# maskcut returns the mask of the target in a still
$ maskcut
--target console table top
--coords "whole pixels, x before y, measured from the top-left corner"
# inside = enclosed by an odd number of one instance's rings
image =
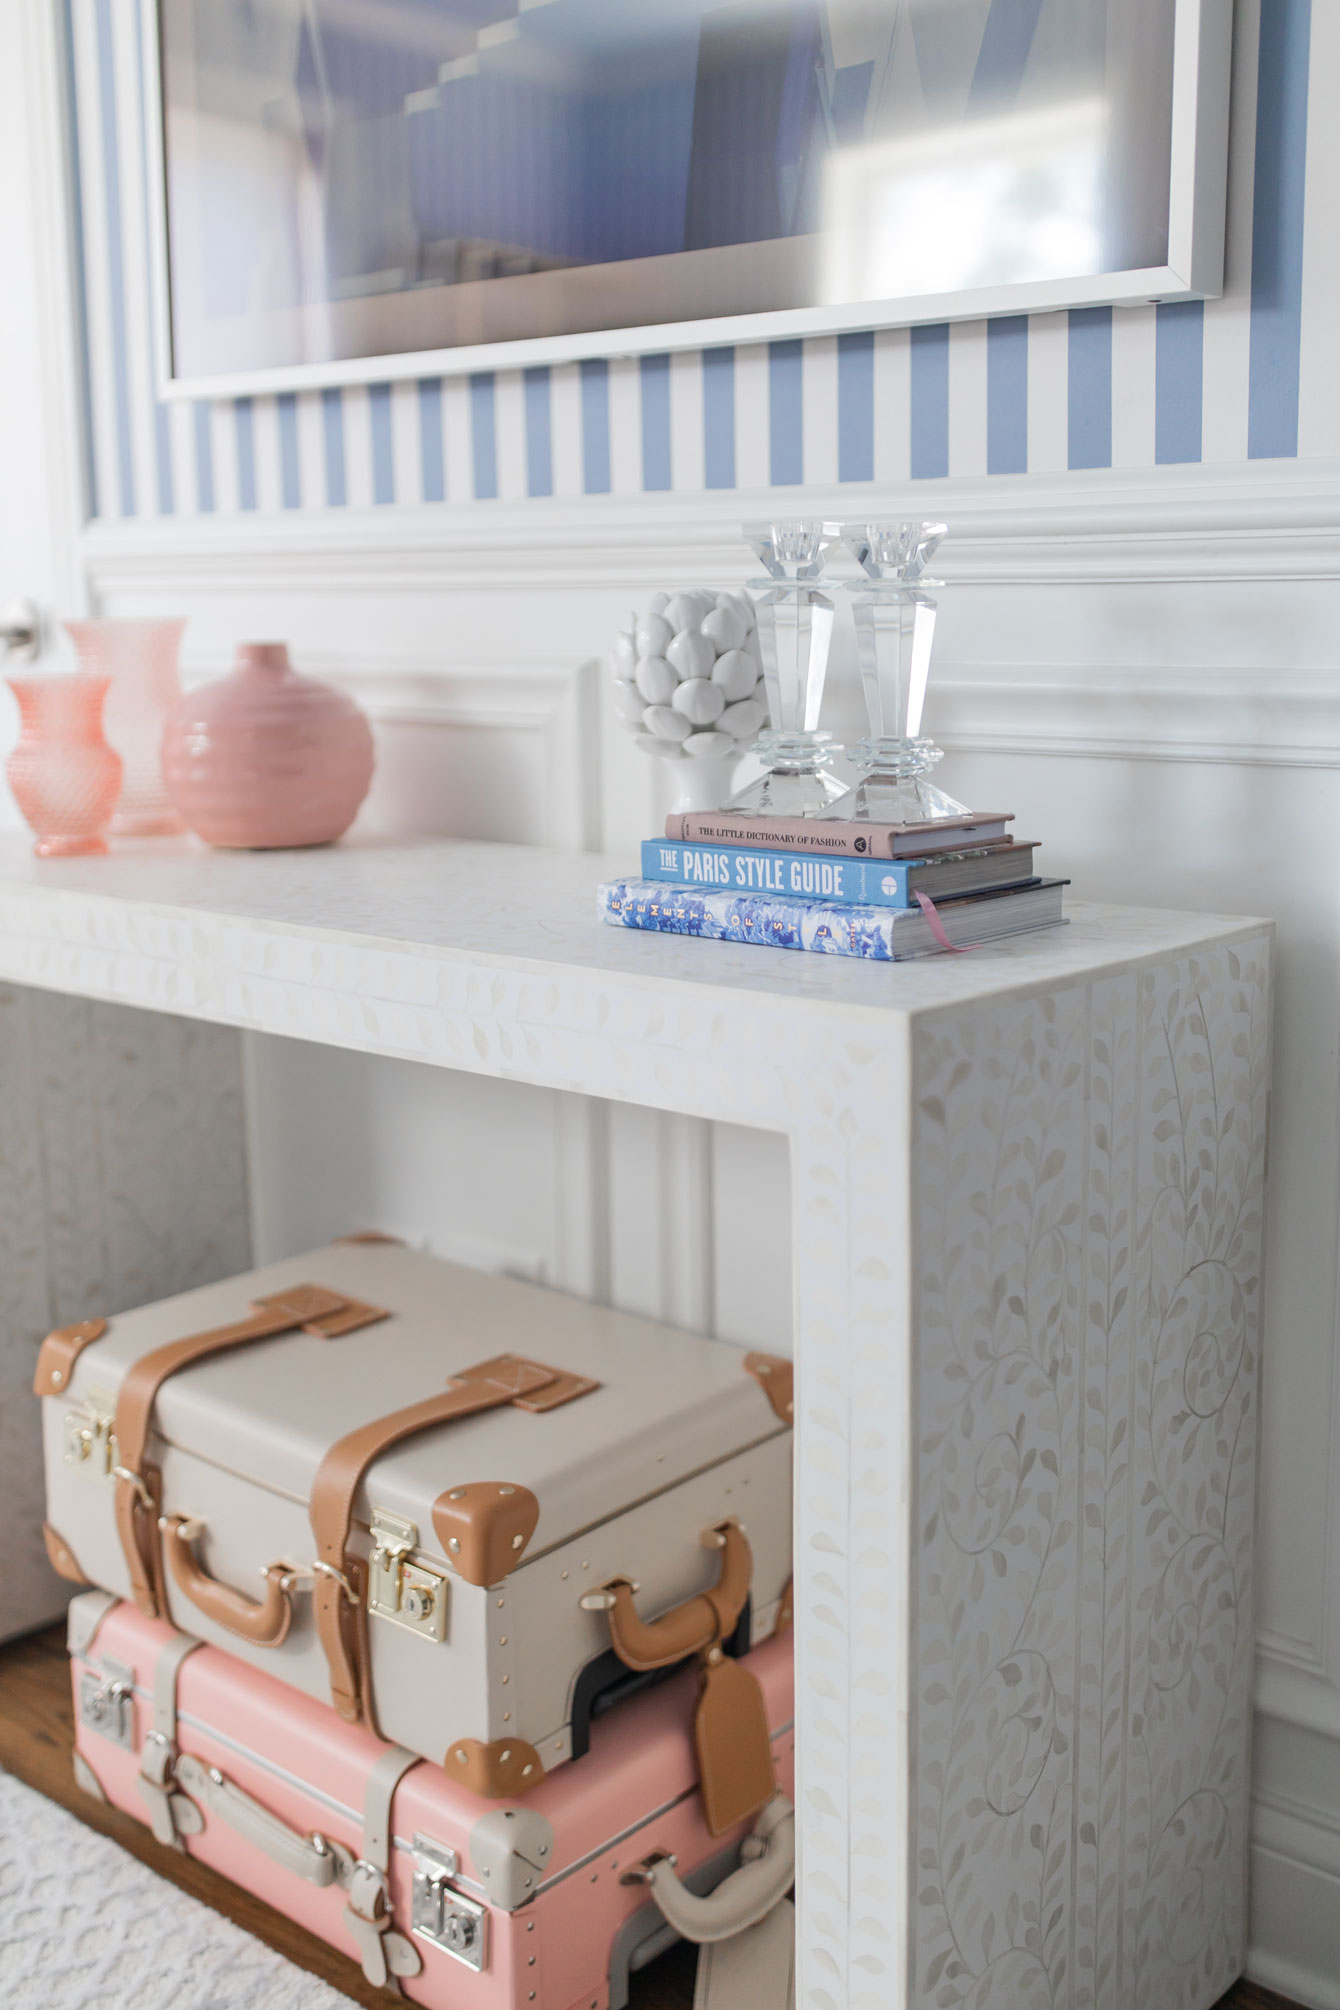
[[[608,926],[595,915],[597,881],[629,873],[627,859],[522,846],[441,840],[358,841],[298,852],[219,852],[188,839],[127,841],[106,857],[38,860],[24,835],[0,837],[0,977],[82,995],[171,1008],[168,965],[193,976],[177,1009],[238,1023],[236,1009],[208,1009],[209,974],[271,971],[282,946],[390,952],[393,956],[606,982],[782,1008],[787,1015],[810,1006],[863,1020],[873,1013],[903,1017],[1121,968],[1203,943],[1261,933],[1259,919],[1072,902],[1068,926],[1027,935],[962,956],[938,956],[895,965],[648,934]],[[345,956],[323,964],[330,988],[357,993],[363,958]],[[146,964],[154,966],[153,997],[145,995]]]

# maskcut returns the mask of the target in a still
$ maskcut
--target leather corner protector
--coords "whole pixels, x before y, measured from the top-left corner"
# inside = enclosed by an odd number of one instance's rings
[[[522,1740],[497,1740],[487,1744],[466,1737],[449,1745],[443,1764],[444,1770],[453,1782],[486,1799],[501,1799],[530,1792],[544,1777],[544,1767],[537,1749]]]
[[[775,1414],[787,1426],[793,1425],[794,1393],[794,1363],[789,1359],[754,1351],[746,1355],[744,1365],[746,1370],[759,1384],[766,1394]]]
[[[432,1515],[435,1532],[452,1569],[466,1581],[482,1588],[502,1581],[519,1562],[539,1520],[539,1501],[528,1488],[507,1483],[476,1482],[447,1489],[433,1504]]]
[[[788,1578],[780,1600],[773,1629],[774,1638],[793,1627],[793,1579]]]
[[[91,1581],[82,1570],[70,1547],[50,1523],[43,1522],[43,1535],[47,1557],[54,1571],[62,1578],[81,1587],[87,1587]]]
[[[37,1360],[32,1393],[39,1397],[61,1394],[68,1389],[74,1366],[84,1348],[101,1338],[107,1332],[107,1321],[99,1316],[52,1331],[43,1340]]]

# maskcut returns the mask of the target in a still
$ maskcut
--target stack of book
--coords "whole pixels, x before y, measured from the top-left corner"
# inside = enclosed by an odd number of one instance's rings
[[[600,913],[607,922],[637,929],[890,961],[967,948],[1061,923],[1064,880],[1041,878],[1034,871],[1035,843],[1011,838],[1008,813],[981,812],[919,824],[882,824],[719,811],[670,815],[664,835],[642,845],[642,876],[605,883],[599,890]]]

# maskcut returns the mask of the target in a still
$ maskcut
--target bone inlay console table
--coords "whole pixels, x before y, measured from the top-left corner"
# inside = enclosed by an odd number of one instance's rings
[[[1268,1075],[1270,930],[1262,921],[1075,905],[1072,926],[971,955],[895,967],[616,931],[595,921],[593,888],[607,861],[520,848],[430,843],[272,855],[215,855],[166,843],[97,860],[36,862],[18,838],[0,846],[0,992],[39,1021],[57,1005],[13,986],[311,1040],[784,1132],[790,1138],[796,1349],[800,2005],[814,2010],[1206,2010],[1239,1973],[1244,1944],[1255,1422]],[[8,1528],[38,1500],[35,1432],[11,1431],[3,1507]],[[36,1111],[63,1086],[57,1056],[31,1080],[0,1025],[0,1077]],[[159,1096],[208,1098],[207,1061],[174,1047]],[[190,1180],[159,1181],[154,1207],[191,1209]],[[138,1056],[140,1094],[155,1094],[155,1041]],[[21,1376],[9,1368],[5,1407],[15,1413]]]

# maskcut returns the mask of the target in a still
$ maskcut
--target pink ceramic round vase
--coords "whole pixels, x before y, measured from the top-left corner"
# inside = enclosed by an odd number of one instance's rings
[[[35,853],[43,858],[106,852],[103,834],[110,823],[122,784],[122,761],[103,736],[103,706],[109,679],[81,674],[34,674],[7,677],[20,709],[20,736],[6,763],[6,773],[17,804],[36,836]]]
[[[168,793],[189,827],[213,846],[235,848],[282,848],[318,845],[338,838],[350,825],[370,786],[374,760],[371,727],[356,703],[332,687],[292,670],[284,643],[240,644],[233,673],[183,696],[167,715],[162,738],[162,767]]]
[[[168,795],[162,775],[160,751],[164,718],[180,696],[178,653],[185,622],[181,619],[104,618],[66,621],[82,672],[111,679],[104,714],[105,738],[123,760],[122,788],[110,826],[113,835],[151,836],[181,832],[185,826]]]

